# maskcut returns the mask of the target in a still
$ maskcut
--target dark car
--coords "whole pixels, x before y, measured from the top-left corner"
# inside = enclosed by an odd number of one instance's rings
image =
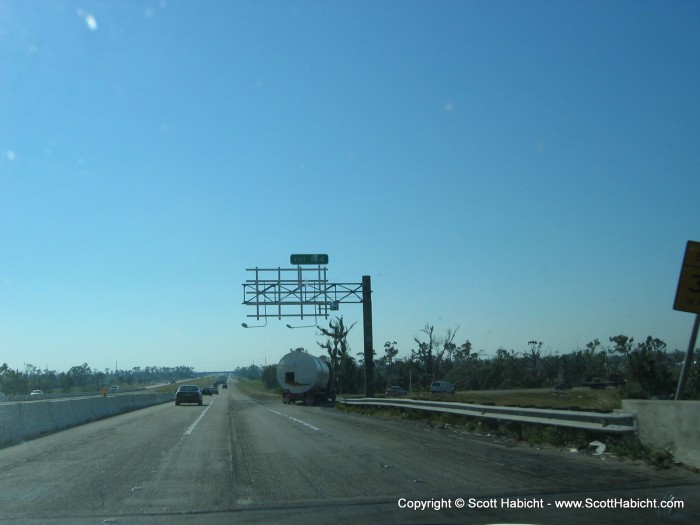
[[[206,387],[202,388],[201,392],[203,395],[207,395],[212,396],[212,391],[210,387]]]
[[[396,396],[405,395],[407,391],[403,388],[399,386],[390,386],[386,388],[385,394],[388,396]]]
[[[180,404],[185,403],[195,403],[201,406],[203,403],[202,391],[200,389],[197,385],[181,385],[178,389],[176,393],[176,397],[175,404],[179,406]]]
[[[572,388],[570,384],[563,382],[562,382],[555,384],[554,387],[555,390],[568,390]]]

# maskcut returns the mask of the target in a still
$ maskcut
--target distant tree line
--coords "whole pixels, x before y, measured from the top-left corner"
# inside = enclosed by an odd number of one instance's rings
[[[108,368],[103,370],[93,369],[86,363],[72,367],[66,372],[59,372],[52,370],[42,370],[31,364],[25,364],[24,370],[16,370],[3,363],[0,367],[0,392],[9,395],[24,395],[35,389],[40,389],[47,393],[59,392],[90,391],[99,390],[103,386],[114,384],[140,385],[155,382],[164,382],[174,379],[184,379],[194,376],[193,368],[188,366],[166,367],[149,366],[143,367],[135,367],[129,370],[113,370]]]
[[[673,397],[685,353],[678,350],[669,351],[662,340],[649,336],[639,343],[624,334],[608,337],[609,344],[603,345],[598,338],[586,344],[584,348],[565,354],[543,350],[544,343],[535,339],[529,341],[519,350],[499,348],[494,357],[486,357],[482,350],[476,351],[468,338],[460,344],[456,343],[459,328],[449,329],[442,335],[437,333],[433,325],[427,323],[413,339],[414,344],[408,356],[400,357],[397,342],[387,341],[380,356],[375,351],[374,386],[376,393],[391,385],[398,385],[415,392],[429,390],[431,382],[437,379],[451,381],[458,390],[479,390],[533,388],[548,388],[561,382],[572,387],[595,381],[609,381],[611,377],[625,378],[620,390],[622,397],[643,399],[656,398],[668,399]],[[348,327],[340,317],[330,321],[328,329],[321,328],[320,333],[326,339],[316,344],[328,355],[335,372],[336,392],[341,393],[360,393],[364,390],[363,353],[352,354],[346,337],[355,324]],[[684,399],[700,399],[700,364],[697,359],[690,371],[684,394]],[[270,388],[277,388],[275,365],[265,367],[255,367],[255,371],[248,370],[242,375],[261,380]]]

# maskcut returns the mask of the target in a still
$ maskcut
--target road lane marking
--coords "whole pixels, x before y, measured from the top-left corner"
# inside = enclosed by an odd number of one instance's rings
[[[207,407],[198,417],[188,428],[184,433],[182,437],[192,434],[192,433],[197,425],[202,419],[213,404],[213,403],[216,398],[212,398],[211,402],[210,403]]]
[[[289,419],[306,427],[314,431],[320,431],[322,430],[308,423],[298,419],[291,416],[286,415],[274,410],[259,404],[251,400],[250,401],[251,403],[267,410],[275,414],[285,418]]]
[[[286,417],[291,420],[301,424],[315,431],[320,431],[320,429],[310,424],[290,416],[285,416],[282,414],[280,414],[281,416]]]

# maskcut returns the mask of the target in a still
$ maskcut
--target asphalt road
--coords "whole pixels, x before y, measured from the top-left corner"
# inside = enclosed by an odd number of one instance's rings
[[[233,386],[216,397],[205,397],[205,406],[179,406],[169,403],[82,426],[0,450],[0,523],[120,524],[321,523],[472,523],[603,524],[700,523],[700,476],[681,469],[658,471],[633,462],[527,447],[492,437],[468,435],[455,429],[436,429],[420,423],[346,414],[331,407],[287,406],[277,400],[257,401],[244,396]],[[671,512],[657,508],[557,509],[557,503],[605,506],[660,505],[672,499],[685,507]],[[533,507],[511,509],[507,504]],[[412,510],[414,505],[423,505],[425,510]]]

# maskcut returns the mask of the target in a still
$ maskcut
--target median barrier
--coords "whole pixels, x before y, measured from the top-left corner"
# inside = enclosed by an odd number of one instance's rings
[[[30,402],[22,403],[20,407],[21,427],[17,430],[20,432],[23,439],[28,436],[41,434],[51,425],[50,410],[50,406],[48,401],[41,401],[37,402]]]
[[[46,403],[49,408],[49,418],[47,425],[51,428],[65,428],[82,423],[81,416],[82,411],[77,399],[75,403],[68,403],[61,401],[47,401]],[[84,402],[86,400],[79,400]]]
[[[113,416],[122,413],[130,411],[135,409],[131,394],[122,394],[120,395],[105,397],[98,397],[90,398],[91,404],[91,409],[94,419],[100,419]]]
[[[0,445],[1,447],[6,437],[13,436],[16,431],[16,429],[21,427],[21,408],[19,403],[0,403]]]
[[[0,447],[2,447],[100,419],[147,407],[173,401],[174,393],[148,394],[122,394],[105,397],[75,398],[71,399],[0,403]]]
[[[143,394],[135,393],[131,395],[133,404],[136,409],[144,408],[150,405],[150,400],[152,396],[161,396],[165,395],[161,393]],[[174,399],[174,395],[168,393],[166,401],[172,400]]]

